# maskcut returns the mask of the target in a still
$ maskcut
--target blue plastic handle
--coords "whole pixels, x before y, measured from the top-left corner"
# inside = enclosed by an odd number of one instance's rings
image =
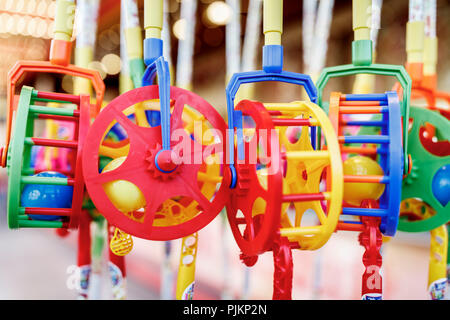
[[[234,166],[234,130],[236,127],[238,131],[238,154],[241,160],[244,154],[243,150],[239,150],[244,145],[239,142],[243,139],[242,134],[242,126],[240,122],[235,119],[237,114],[234,108],[234,102],[236,94],[242,84],[273,81],[288,83],[302,86],[305,90],[311,102],[316,103],[318,97],[317,90],[310,76],[308,75],[290,72],[282,70],[283,50],[283,46],[273,45],[267,45],[263,47],[263,70],[238,73],[234,74],[227,85],[226,92],[227,105],[228,123],[229,130],[228,135],[229,161],[232,177],[231,188],[235,188],[236,182],[234,178],[236,173]],[[314,127],[312,133],[313,139],[316,135]]]
[[[146,69],[143,76],[142,81],[142,85],[145,86],[152,85],[157,74],[158,78],[159,92],[161,115],[162,150],[170,150],[170,74],[168,62],[162,56],[158,57],[149,61],[150,63]],[[146,62],[148,61],[146,58]]]

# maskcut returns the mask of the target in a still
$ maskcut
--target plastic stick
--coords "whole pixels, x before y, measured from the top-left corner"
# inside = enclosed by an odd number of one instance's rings
[[[178,56],[176,72],[176,86],[182,88],[189,90],[192,88],[193,53],[194,52],[195,32],[195,19],[197,4],[197,0],[184,0],[181,4],[181,9],[180,18],[184,20],[185,25],[184,38],[179,39],[178,48]]]
[[[227,0],[226,2],[230,7],[232,11],[231,17],[230,21],[226,24],[226,78],[227,82],[230,77],[235,73],[240,71],[240,40],[241,36],[240,11],[240,2],[237,0]]]
[[[305,74],[310,74],[311,66],[312,62],[312,53],[314,45],[314,35],[317,6],[317,0],[303,0],[303,18],[302,22],[303,52],[303,56],[304,70]]]

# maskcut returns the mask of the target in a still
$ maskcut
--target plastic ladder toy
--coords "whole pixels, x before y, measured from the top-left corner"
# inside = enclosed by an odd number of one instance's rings
[[[21,92],[14,130],[8,152],[8,173],[9,177],[8,186],[8,224],[11,229],[28,227],[33,228],[77,228],[83,200],[84,186],[81,163],[81,154],[89,124],[89,110],[90,106],[89,97],[84,95],[78,96],[37,91],[30,87],[24,86]],[[40,146],[60,148],[69,148],[73,150],[76,160],[75,165],[70,172],[64,172],[69,178],[31,176],[37,173],[35,169],[30,167],[30,158],[32,146]],[[22,207],[20,203],[23,186],[28,184],[49,185],[64,185],[73,186],[72,208],[40,208]],[[69,141],[65,140],[47,139],[35,137],[33,131],[35,119],[51,119],[63,121],[71,121],[75,123],[75,129],[74,140]],[[39,102],[50,102],[75,104],[77,108],[73,110],[65,108],[57,108],[40,106]],[[30,219],[29,215],[58,216],[62,217],[61,221],[49,221]]]
[[[408,136],[404,133],[408,131],[409,108],[411,89],[411,79],[402,66],[379,64],[373,64],[372,40],[370,40],[370,29],[372,0],[353,0],[353,27],[356,39],[352,42],[352,64],[324,69],[317,82],[319,106],[328,110],[328,114],[338,134],[343,156],[352,155],[358,156],[344,161],[344,201],[349,202],[355,182],[360,190],[364,184],[368,187],[366,195],[359,195],[367,198],[343,206],[342,215],[354,216],[360,221],[341,221],[336,230],[361,231],[360,242],[366,249],[363,260],[365,267],[362,284],[362,299],[381,299],[382,289],[381,276],[379,272],[381,265],[381,256],[379,252],[383,235],[393,236],[397,229],[402,177],[409,172],[411,164],[407,155]],[[383,94],[351,94],[331,93],[329,106],[322,101],[325,86],[331,78],[349,76],[359,74],[370,74],[394,77],[404,90],[401,101],[394,91]],[[352,136],[345,132],[345,127],[360,126],[359,135]],[[376,114],[371,120],[362,120],[357,114]],[[377,278],[377,285],[369,285],[367,280]],[[378,174],[361,174],[370,170]],[[354,115],[345,119],[342,114]],[[356,147],[344,144],[363,144]],[[361,134],[363,131],[372,133],[368,135]],[[376,263],[374,269],[368,263]],[[347,174],[347,171],[359,173]],[[357,169],[357,161],[361,167]],[[376,160],[371,160],[369,156]]]
[[[393,236],[397,230],[398,218],[398,209],[400,205],[402,176],[403,154],[400,147],[402,139],[400,109],[398,98],[396,92],[388,92],[384,94],[344,94],[333,92],[330,97],[329,116],[338,135],[338,140],[341,146],[341,153],[343,157],[353,154],[368,156],[379,156],[378,161],[385,175],[372,176],[366,175],[344,175],[344,183],[380,183],[385,185],[385,190],[379,201],[379,208],[367,208],[343,207],[341,216],[358,216],[377,217],[381,218],[380,230],[384,235]],[[378,128],[380,135],[349,135],[347,130],[351,127],[368,127]],[[381,120],[345,120],[342,115],[360,115],[362,114],[381,114]],[[356,229],[355,222],[339,222],[338,229]],[[364,145],[355,147],[355,143]]]

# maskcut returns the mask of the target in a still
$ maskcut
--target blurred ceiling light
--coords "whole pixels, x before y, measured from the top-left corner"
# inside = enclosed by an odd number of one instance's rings
[[[28,3],[26,12],[29,14],[35,13],[34,12],[36,8],[36,1],[29,1]]]
[[[23,0],[18,0],[18,1],[16,0],[16,4],[15,11],[18,12],[23,12],[24,10],[25,5],[25,1]]]
[[[101,63],[105,66],[107,74],[114,75],[119,73],[121,69],[121,61],[119,56],[115,54],[109,53],[111,54],[107,54],[101,59]]]
[[[49,25],[48,25],[46,38],[50,38],[49,39],[53,38],[53,37],[54,21],[49,22]]]
[[[14,2],[16,1],[14,0],[8,0],[6,1],[5,10],[10,11],[12,10]]]
[[[53,18],[55,15],[56,6],[56,2],[54,1],[53,1],[48,5],[47,13],[48,17],[49,17]]]
[[[47,5],[46,1],[40,1],[38,5],[36,10],[36,14],[40,16],[44,16],[47,9]]]
[[[184,19],[178,19],[173,25],[173,32],[176,38],[180,40],[184,40],[185,39],[186,25],[186,20]]]
[[[23,17],[19,17],[17,23],[17,32],[20,34],[25,35],[26,31],[27,21],[26,16],[21,16]]]
[[[46,35],[47,33],[47,26],[48,26],[46,21],[42,19],[38,19],[37,27],[34,32],[33,35],[36,37],[40,38]]]
[[[38,18],[33,18],[28,22],[27,27],[27,32],[29,35],[33,35],[36,28],[37,28],[38,22]]]
[[[107,70],[104,64],[99,61],[93,61],[88,64],[88,68],[93,70],[97,70],[99,73],[102,79],[106,79],[105,78],[107,74]]]
[[[208,6],[206,10],[206,17],[212,24],[217,25],[226,25],[230,19],[232,14],[232,10],[230,6],[226,3],[222,1],[215,1]]]
[[[6,32],[13,34],[14,34],[15,28],[15,23],[16,21],[14,16],[13,15],[9,15],[6,22]]]

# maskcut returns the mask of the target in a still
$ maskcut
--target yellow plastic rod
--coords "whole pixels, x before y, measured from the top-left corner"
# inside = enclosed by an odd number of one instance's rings
[[[406,40],[407,62],[410,63],[423,63],[424,37],[424,21],[412,21],[408,22],[407,21]]]
[[[352,10],[353,14],[352,20],[353,22],[354,40],[370,40],[370,33],[372,18],[371,12],[372,4],[372,0],[353,0]]]
[[[446,290],[442,288],[445,287],[447,282],[447,270],[446,272],[447,262],[448,234],[445,224],[433,230],[430,233],[431,237],[430,246],[429,277],[428,279],[429,291],[430,295],[433,300],[442,299],[444,298],[443,294]]]
[[[195,279],[195,273],[196,259],[198,240],[198,232],[191,235],[183,238],[182,242],[177,282],[176,293],[176,300],[192,300],[193,298]]]
[[[130,60],[135,59],[142,58],[143,54],[142,43],[142,37],[141,28],[139,27],[134,27],[130,28],[126,28],[125,31],[125,35],[127,46],[127,54]]]
[[[61,40],[70,42],[72,37],[73,30],[74,24],[75,8],[76,8],[75,4],[73,0],[57,0],[56,11],[54,26],[54,40]]]
[[[265,37],[265,45],[281,45],[281,37],[283,25],[283,0],[264,0],[263,7],[263,30]]]
[[[163,23],[163,0],[145,0],[144,5],[144,20],[145,36],[148,40],[148,38],[154,38],[161,39],[161,34]]]
[[[89,68],[89,64],[93,61],[93,47],[76,47],[75,50],[75,65],[84,68]],[[74,79],[74,94],[78,95],[81,94],[87,94],[92,95],[92,88],[90,80],[78,77]]]
[[[437,61],[438,41],[437,37],[425,37],[424,42],[424,46],[423,57],[424,67],[423,71],[425,76],[435,75],[437,70],[436,71]]]

